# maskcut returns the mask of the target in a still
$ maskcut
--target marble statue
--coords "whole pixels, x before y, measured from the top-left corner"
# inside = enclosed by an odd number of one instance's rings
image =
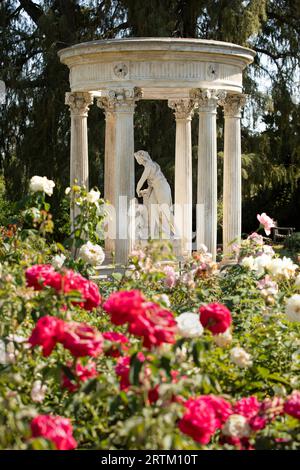
[[[171,190],[167,180],[161,170],[160,166],[152,160],[148,152],[141,150],[134,154],[137,163],[144,166],[144,171],[137,185],[136,190],[138,197],[142,197],[144,206],[147,208],[148,214],[148,226],[150,230],[150,234],[151,238],[167,238],[171,237],[174,230],[174,226],[172,210],[172,201]],[[149,186],[145,189],[141,189],[146,181]]]

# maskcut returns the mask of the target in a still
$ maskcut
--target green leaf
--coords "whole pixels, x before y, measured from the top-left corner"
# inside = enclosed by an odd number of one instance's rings
[[[140,372],[142,368],[143,364],[137,357],[138,353],[135,353],[131,358],[130,362],[130,366],[129,379],[130,383],[137,386],[140,384],[139,377]]]

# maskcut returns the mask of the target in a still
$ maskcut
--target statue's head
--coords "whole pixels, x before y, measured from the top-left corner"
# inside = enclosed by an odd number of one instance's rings
[[[144,165],[149,161],[151,161],[151,157],[150,157],[149,153],[143,150],[140,150],[134,153],[134,157],[135,157],[139,165]]]

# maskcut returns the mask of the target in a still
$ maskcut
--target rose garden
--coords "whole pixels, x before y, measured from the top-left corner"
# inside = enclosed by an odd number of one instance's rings
[[[174,269],[171,249],[166,263],[166,245],[157,241],[131,253],[127,270],[113,274],[110,279],[92,281],[95,266],[103,262],[103,251],[94,238],[86,243],[77,232],[71,241],[80,247],[77,259],[61,245],[47,240],[47,232],[52,230],[49,200],[55,183],[45,178],[35,177],[31,181],[31,190],[13,225],[2,228],[1,239],[1,447],[16,449],[266,449],[297,449],[299,445],[300,392],[299,369],[300,276],[297,260],[276,253],[263,235],[269,234],[272,221],[266,214],[258,215],[262,234],[254,232],[235,247],[236,261],[229,263],[215,262],[204,247],[186,260],[179,270]],[[83,226],[92,229],[102,202],[96,189],[89,192],[75,185],[69,192],[85,206],[85,213],[77,216]]]
[[[295,150],[288,165],[289,148],[283,144],[286,162],[271,164],[280,135],[285,139],[282,122],[274,131],[272,145],[266,141],[267,131],[248,132],[243,115],[257,110],[253,100],[264,100],[250,83],[248,67],[256,66],[261,47],[253,38],[272,15],[266,8],[271,2],[237,2],[249,19],[239,27],[247,29],[247,39],[214,36],[186,38],[192,33],[178,33],[180,21],[160,37],[128,38],[119,34],[122,17],[130,25],[130,7],[124,2],[106,2],[122,10],[111,21],[116,31],[80,41],[61,42],[62,46],[45,46],[59,70],[70,74],[64,80],[64,94],[57,89],[51,96],[58,107],[65,98],[69,113],[60,118],[56,138],[47,140],[52,131],[46,133],[46,145],[34,148],[21,180],[19,167],[14,165],[19,157],[21,122],[25,123],[23,144],[32,130],[38,143],[39,133],[26,114],[20,113],[14,132],[0,142],[1,171],[0,176],[0,450],[238,450],[300,450],[300,249],[298,227],[294,209],[283,220],[288,227],[277,226],[287,204],[298,191],[297,152],[299,145],[299,125],[291,130]],[[40,29],[62,6],[31,2],[11,2],[5,14],[17,15],[24,10]],[[155,131],[164,144],[170,138],[167,121],[173,126],[173,165],[158,159],[157,141],[149,136],[152,120],[159,128],[158,108],[165,137]],[[257,153],[272,149],[260,176],[249,170],[248,159],[255,168],[254,136],[262,135]],[[94,152],[95,115],[103,119],[101,151]],[[0,90],[7,102],[7,123],[14,119],[11,115],[13,80]],[[265,122],[282,117],[292,125],[293,118],[273,110],[269,102]],[[56,166],[45,169],[45,146],[47,156],[58,151]],[[195,29],[211,14],[209,1],[208,10],[195,16]],[[94,166],[96,159],[103,175],[96,185]],[[38,119],[46,129],[51,119],[40,113]],[[94,10],[80,3],[87,20]],[[44,23],[34,19],[39,10],[45,15]],[[154,101],[152,112],[138,113]],[[67,167],[68,179],[59,169],[62,162]],[[270,188],[276,179],[282,191]],[[107,28],[112,10],[104,14]],[[10,189],[21,185],[11,198]],[[44,157],[37,162],[34,157],[40,152]],[[22,102],[21,94],[15,101],[16,106]]]

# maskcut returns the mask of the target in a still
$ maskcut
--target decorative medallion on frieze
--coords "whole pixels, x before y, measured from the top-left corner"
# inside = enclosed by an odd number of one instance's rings
[[[207,80],[213,80],[218,79],[219,73],[219,64],[215,63],[210,63],[212,64],[207,64],[206,73]]]
[[[127,64],[123,63],[118,63],[113,66],[113,73],[116,78],[121,79],[130,78],[128,77],[129,73],[129,67]]]

